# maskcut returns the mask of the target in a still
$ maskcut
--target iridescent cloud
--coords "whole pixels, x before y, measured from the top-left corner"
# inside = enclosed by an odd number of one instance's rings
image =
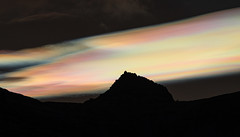
[[[240,8],[228,10],[205,15],[176,22],[114,33],[81,39],[54,45],[49,45],[38,48],[18,51],[0,51],[0,70],[9,67],[13,67],[24,66],[9,72],[4,70],[0,75],[0,86],[15,92],[34,97],[40,97],[55,96],[67,94],[75,94],[99,92],[99,90],[108,88],[121,73],[126,70],[137,73],[156,81],[168,81],[199,77],[219,75],[240,72]]]

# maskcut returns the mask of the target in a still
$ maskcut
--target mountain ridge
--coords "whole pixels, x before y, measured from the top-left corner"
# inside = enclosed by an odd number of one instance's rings
[[[110,88],[109,90],[99,96],[99,98],[110,99],[113,101],[121,101],[121,99],[127,101],[126,98],[128,98],[128,103],[129,103],[134,100],[136,104],[137,103],[141,103],[148,102],[157,103],[166,102],[170,103],[174,102],[172,95],[168,92],[167,88],[162,85],[153,82],[153,81],[146,78],[138,75],[135,73],[133,73],[125,71],[120,77],[120,78],[116,80]]]
[[[32,97],[25,96],[21,94],[16,93],[8,91],[9,90],[0,87],[0,103],[16,103],[20,102],[27,103],[27,102],[32,103],[40,103],[40,101],[36,99],[30,98]]]
[[[111,137],[115,136],[120,137],[154,137],[158,136],[171,137],[177,137],[181,136],[188,137],[235,137],[240,136],[239,132],[240,128],[239,124],[240,120],[240,92],[233,93],[200,100],[190,101],[174,101],[171,95],[164,86],[157,84],[146,78],[139,76],[134,73],[125,72],[110,88],[110,89],[95,99],[92,99],[83,103],[62,103],[40,102],[25,96],[13,93],[4,89],[0,89],[0,118],[0,127],[0,133],[5,137],[17,136],[32,137],[50,137],[54,136],[59,137],[74,137],[77,135],[85,137],[89,137],[93,136],[98,137]],[[3,101],[4,96],[11,101]],[[16,95],[19,100],[14,100]],[[165,101],[163,97],[167,98]]]

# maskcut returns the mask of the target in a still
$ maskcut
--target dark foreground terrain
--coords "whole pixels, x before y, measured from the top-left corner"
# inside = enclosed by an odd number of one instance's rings
[[[91,136],[98,137],[187,137],[240,137],[240,92],[233,93],[205,99],[193,101],[183,102],[174,101],[173,97],[164,86],[155,83],[145,78],[132,73],[125,72],[111,87],[109,90],[95,99],[92,99],[82,104],[72,103],[44,103],[29,97],[14,93],[8,91],[0,88],[0,137],[8,137],[12,136],[21,137],[85,137]]]

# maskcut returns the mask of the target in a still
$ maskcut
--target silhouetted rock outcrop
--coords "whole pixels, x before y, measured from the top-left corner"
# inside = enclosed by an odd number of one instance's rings
[[[167,88],[159,84],[157,84],[150,80],[144,77],[139,76],[134,73],[127,72],[125,71],[118,80],[116,80],[114,84],[110,87],[110,89],[101,95],[98,99],[100,99],[103,101],[111,101],[112,103],[116,103],[129,104],[127,105],[134,104],[139,105],[139,106],[143,104],[151,104],[166,103],[170,103],[174,102],[172,95],[168,92]]]

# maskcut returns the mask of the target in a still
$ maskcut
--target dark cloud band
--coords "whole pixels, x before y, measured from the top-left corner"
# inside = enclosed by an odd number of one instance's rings
[[[0,74],[3,74],[11,72],[17,71],[21,69],[23,69],[34,66],[42,64],[43,63],[30,63],[26,64],[22,63],[24,64],[13,65],[15,64],[9,65],[0,65]]]
[[[16,82],[21,81],[27,79],[27,77],[6,77],[4,78],[0,78],[0,82]]]

